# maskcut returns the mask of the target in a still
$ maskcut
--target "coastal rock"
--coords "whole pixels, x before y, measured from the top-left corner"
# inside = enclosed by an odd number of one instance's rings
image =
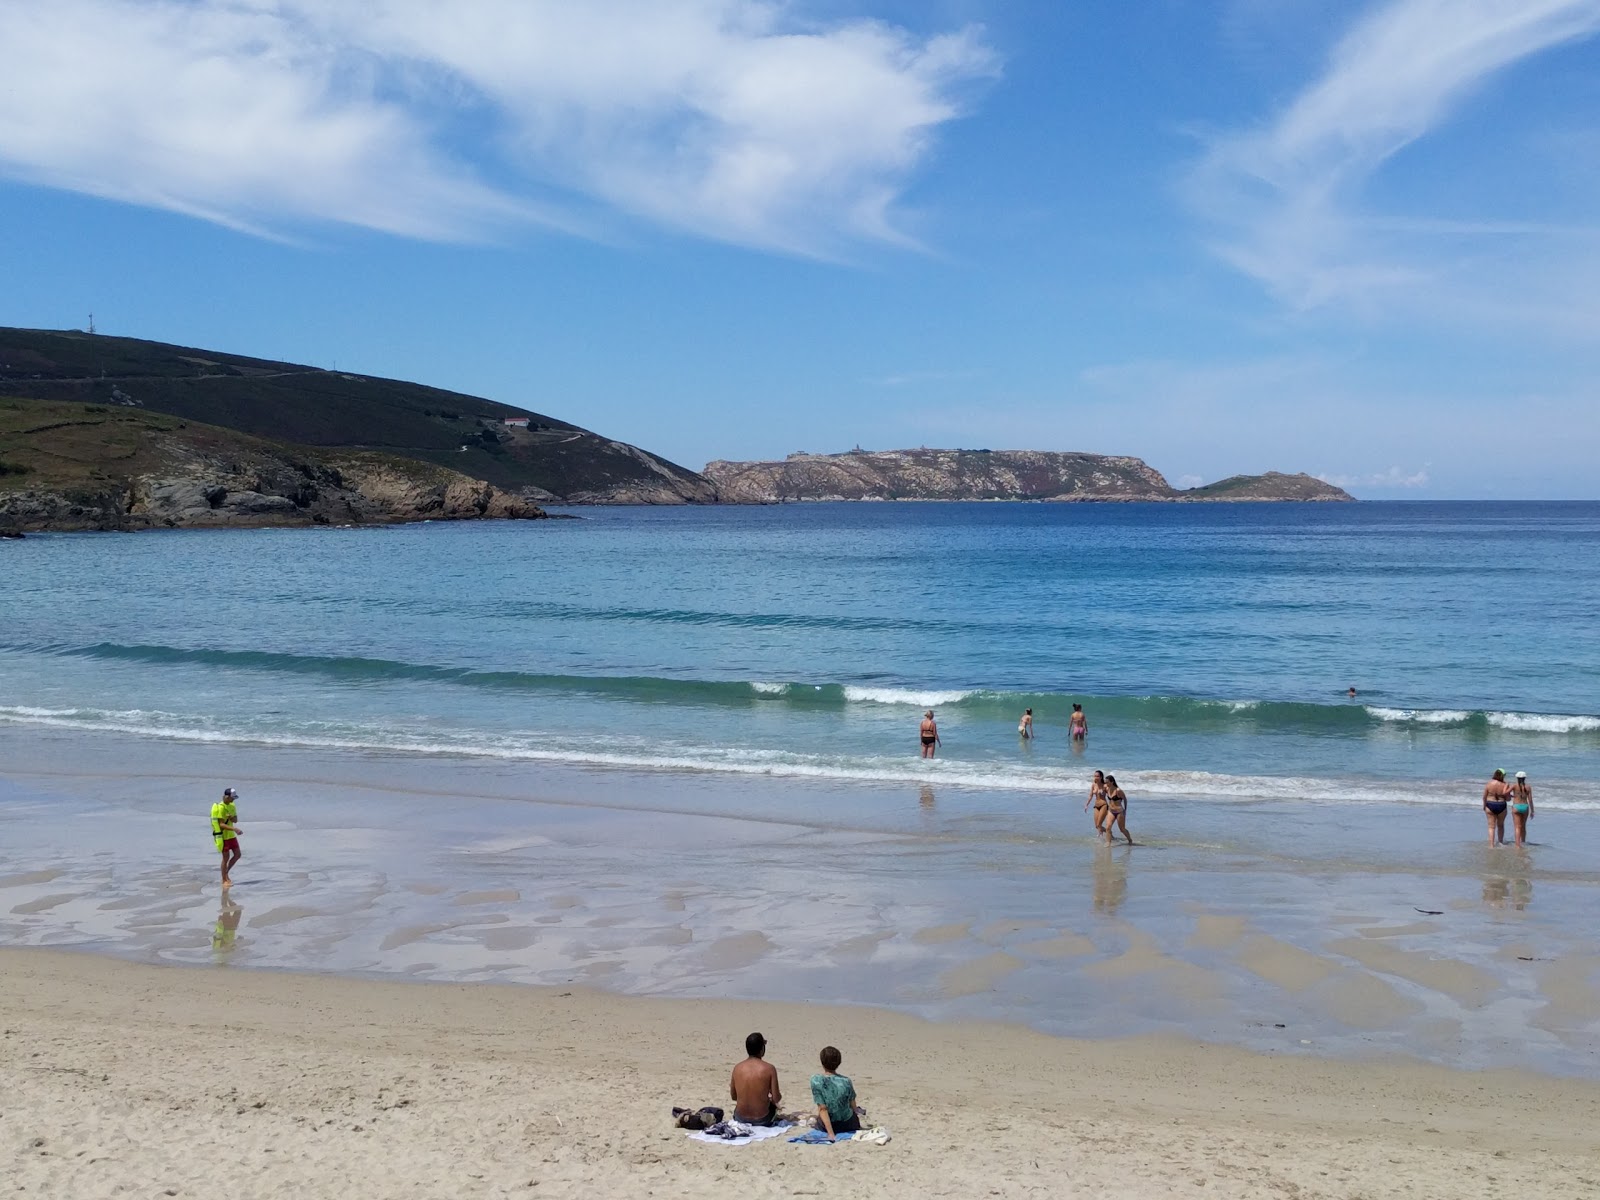
[[[546,515],[538,503],[484,481],[432,464],[372,453],[329,454],[270,443],[233,432],[142,411],[36,401],[0,401],[0,445],[17,468],[0,480],[0,529],[23,531],[126,530],[149,528],[281,526],[477,519],[537,519]]]
[[[1163,476],[1138,458],[1071,452],[922,449],[893,451],[854,451],[834,455],[794,454],[782,461],[756,462],[713,461],[703,473],[715,484],[719,501],[726,503],[769,503],[810,500],[1166,500],[1175,493]]]

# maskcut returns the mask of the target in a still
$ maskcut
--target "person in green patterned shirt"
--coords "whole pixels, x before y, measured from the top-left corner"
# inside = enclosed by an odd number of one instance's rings
[[[840,1051],[831,1045],[821,1050],[820,1061],[825,1073],[813,1075],[811,1079],[811,1092],[818,1111],[818,1119],[831,1139],[841,1134],[858,1132],[860,1128],[859,1119],[856,1109],[857,1099],[853,1083],[849,1078],[837,1073],[843,1059]]]

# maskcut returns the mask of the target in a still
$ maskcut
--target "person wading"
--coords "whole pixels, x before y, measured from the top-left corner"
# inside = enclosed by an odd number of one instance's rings
[[[214,844],[221,857],[221,884],[224,889],[232,887],[230,872],[243,855],[240,848],[236,804],[239,794],[231,787],[224,790],[222,800],[212,805],[210,814]]]

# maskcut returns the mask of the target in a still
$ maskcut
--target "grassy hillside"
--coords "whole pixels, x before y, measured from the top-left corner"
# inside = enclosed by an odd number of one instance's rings
[[[712,498],[698,475],[555,418],[485,399],[411,383],[127,338],[75,332],[0,328],[0,394],[140,409],[299,445],[377,450],[431,462],[508,489],[534,487],[557,497],[604,498],[608,492],[670,487],[683,492],[678,500]],[[528,429],[506,429],[502,419],[527,415]]]

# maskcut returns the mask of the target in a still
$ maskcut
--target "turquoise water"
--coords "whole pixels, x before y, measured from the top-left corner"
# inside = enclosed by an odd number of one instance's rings
[[[909,504],[581,511],[582,520],[368,529],[50,536],[0,546],[0,945],[69,945],[158,961],[598,986],[648,994],[800,998],[891,1005],[936,1018],[994,1018],[1087,1037],[1157,1030],[1300,1053],[1414,1055],[1473,1068],[1512,1064],[1600,1078],[1600,951],[1592,931],[1600,857],[1600,504],[1108,505]],[[243,785],[247,856],[232,896],[239,937],[218,950],[216,867],[204,814],[222,781]],[[1478,803],[1482,781],[1495,766],[1531,774],[1539,808],[1526,849],[1490,848]],[[1097,847],[1081,800],[1095,766],[1118,774],[1138,846]],[[945,745],[932,763],[917,757],[923,707],[936,709]],[[1090,715],[1086,747],[1065,737],[1073,700]],[[1024,745],[1015,726],[1032,706],[1041,736]]]
[[[1077,795],[1093,766],[1114,771],[1130,794],[1211,802],[1473,805],[1477,783],[1496,766],[1529,771],[1548,809],[1600,810],[1600,621],[1600,504],[1365,504],[1351,505],[815,505],[762,508],[581,510],[581,521],[357,529],[35,537],[0,549],[0,719],[12,724],[125,731],[160,739],[417,752],[461,757]],[[915,756],[921,707],[937,710],[944,744],[935,763]],[[1064,731],[1071,701],[1083,702],[1092,728],[1085,754],[1073,754]],[[1040,736],[1029,746],[1015,736],[1019,713],[1032,706]]]

